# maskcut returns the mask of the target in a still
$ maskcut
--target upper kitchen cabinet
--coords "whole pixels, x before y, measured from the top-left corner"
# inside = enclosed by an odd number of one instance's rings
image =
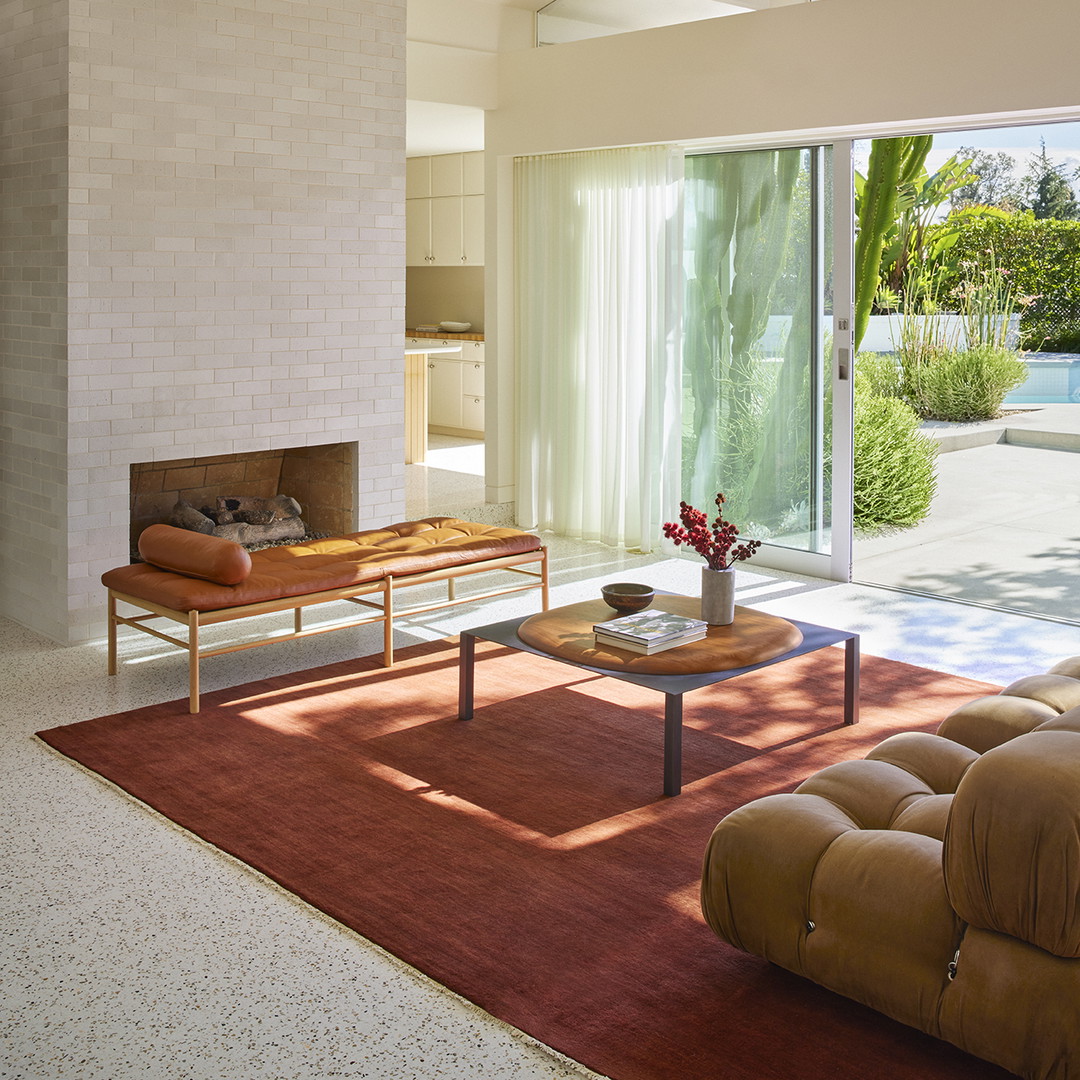
[[[483,151],[461,154],[462,162],[462,194],[466,196],[471,195],[484,195],[484,156]]]
[[[406,263],[411,266],[482,266],[484,261],[483,152],[408,158],[406,178]]]

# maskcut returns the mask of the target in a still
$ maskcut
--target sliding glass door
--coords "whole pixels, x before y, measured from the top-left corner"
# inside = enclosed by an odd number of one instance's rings
[[[850,441],[849,406],[835,397],[850,397],[840,340],[834,365],[829,347],[837,325],[845,331],[851,277],[844,269],[845,254],[834,256],[831,221],[834,214],[831,147],[805,147],[692,155],[685,160],[685,270],[687,285],[684,312],[682,490],[693,505],[709,509],[718,490],[727,495],[726,514],[747,535],[764,540],[760,563],[836,578],[847,576],[840,564],[848,560],[847,507],[834,507],[833,407],[840,405],[842,443]]]

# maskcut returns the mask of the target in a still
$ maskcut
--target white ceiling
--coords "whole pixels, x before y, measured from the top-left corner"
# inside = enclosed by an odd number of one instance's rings
[[[564,41],[731,14],[750,9],[783,5],[804,0],[632,0],[440,0],[436,9],[422,4],[409,5],[408,39],[429,42],[441,41],[447,16],[467,5],[471,19],[479,12],[490,8],[492,22],[497,22],[504,9],[536,12],[541,11],[548,41]],[[407,103],[406,134],[406,153],[409,157],[478,150],[484,147],[484,114],[480,108],[409,99]],[[430,24],[425,18],[425,10],[430,16]]]
[[[406,104],[406,156],[411,157],[465,152],[484,149],[484,110],[477,108],[432,102],[408,100]]]
[[[542,10],[538,35],[541,42],[551,44],[718,17],[770,5],[769,0],[686,0],[553,0]]]

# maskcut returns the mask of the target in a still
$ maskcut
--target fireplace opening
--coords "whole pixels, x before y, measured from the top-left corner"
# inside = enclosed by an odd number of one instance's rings
[[[133,464],[130,470],[131,496],[130,534],[133,559],[137,558],[138,538],[147,526],[158,523],[168,523],[225,536],[250,548],[352,532],[357,530],[357,444],[352,442]]]

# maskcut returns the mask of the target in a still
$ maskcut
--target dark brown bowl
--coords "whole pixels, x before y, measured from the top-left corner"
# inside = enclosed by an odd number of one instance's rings
[[[603,598],[608,605],[623,614],[628,614],[642,610],[651,604],[655,595],[654,589],[647,585],[632,583],[617,583],[603,586],[601,590]]]

